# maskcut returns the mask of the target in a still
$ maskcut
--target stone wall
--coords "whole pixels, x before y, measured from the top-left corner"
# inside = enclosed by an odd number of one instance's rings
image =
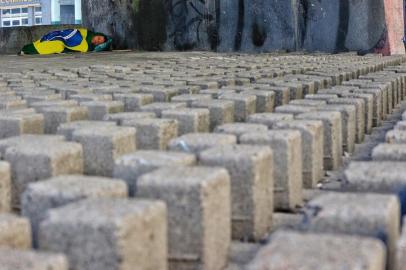
[[[377,47],[383,47],[387,42],[391,43],[392,52],[405,53],[401,41],[403,33],[403,17],[402,0],[341,0],[337,1],[325,0],[129,0],[115,1],[105,0],[99,1],[84,1],[85,25],[110,33],[117,38],[116,47],[142,48],[148,50],[215,50],[225,52],[229,51],[262,52],[281,50],[293,51],[298,50],[337,52],[359,50],[372,51]]]

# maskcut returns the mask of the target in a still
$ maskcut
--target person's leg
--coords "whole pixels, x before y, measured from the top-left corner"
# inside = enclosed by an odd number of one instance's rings
[[[20,53],[21,54],[39,54],[39,53],[35,47],[33,43],[31,43],[26,45],[22,48],[22,49]]]

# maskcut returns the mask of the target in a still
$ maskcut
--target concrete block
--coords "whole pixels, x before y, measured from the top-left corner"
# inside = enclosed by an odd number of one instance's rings
[[[397,122],[394,128],[396,130],[402,130],[402,131],[406,130],[406,121],[402,120],[404,121],[401,121]]]
[[[42,114],[30,113],[28,114],[0,114],[0,137],[1,139],[10,137],[14,136],[18,136],[22,134],[44,134],[44,117]]]
[[[285,105],[274,108],[276,113],[281,113],[297,115],[303,113],[312,112],[316,110],[317,109],[316,107],[299,105],[292,105],[288,104],[290,105]]]
[[[310,94],[305,96],[305,99],[313,100],[317,100],[326,101],[332,99],[337,99],[338,97],[338,95],[334,94],[325,94],[324,91],[319,92],[321,93],[315,94]]]
[[[356,134],[355,139],[356,143],[361,143],[364,141],[365,135],[365,102],[363,99],[357,98],[341,98],[337,99],[334,99],[328,100],[328,104],[332,104],[334,105],[338,104],[343,105],[351,105],[355,107],[356,112]]]
[[[43,250],[64,253],[68,258],[71,270],[83,269],[94,270],[121,269],[126,270],[136,270],[151,269],[162,270],[167,269],[167,240],[166,207],[162,202],[138,200],[118,199],[88,199],[50,210],[45,220],[41,223],[39,231],[39,248]]]
[[[356,92],[361,93],[372,94],[373,96],[373,114],[372,112],[373,118],[372,117],[373,122],[373,126],[380,126],[382,121],[383,116],[383,112],[386,108],[387,104],[383,98],[383,94],[381,90],[379,89],[360,89],[353,92],[358,93]]]
[[[178,121],[174,119],[160,119],[149,118],[145,119],[140,119],[124,120],[122,123],[123,126],[135,127],[137,131],[136,138],[137,144],[136,142],[137,149],[150,150],[166,150],[170,141],[178,136]]]
[[[179,167],[163,168],[140,177],[137,184],[137,197],[163,200],[167,204],[168,212],[169,269],[194,269],[221,270],[226,266],[231,240],[230,178],[226,170],[222,168],[194,167]]]
[[[270,243],[260,249],[253,260],[249,264],[246,268],[248,270],[265,269],[270,270],[284,269],[289,266],[289,269],[301,269],[305,270],[324,269],[356,269],[359,265],[363,265],[366,270],[381,270],[385,268],[386,253],[384,245],[378,240],[370,238],[363,237],[328,234],[303,233],[291,231],[280,231],[271,236]],[[297,248],[300,246],[305,248]]]
[[[342,105],[340,104],[336,105],[330,104],[318,110],[323,111],[333,111],[340,112],[342,121],[342,133],[343,147],[343,151],[349,153],[353,153],[355,148],[356,126],[356,110],[354,106],[348,105]]]
[[[118,94],[113,94],[113,98],[114,100],[122,102],[124,105],[124,111],[127,112],[133,112],[138,110],[143,106],[149,104],[153,102],[153,95],[149,94],[132,94],[116,93]]]
[[[360,98],[364,100],[365,104],[365,133],[369,135],[372,131],[373,121],[373,94],[363,93],[347,93],[342,95],[344,96],[342,97],[349,98]]]
[[[44,127],[45,133],[50,134],[54,134],[57,132],[58,126],[64,123],[78,121],[83,120],[87,120],[91,116],[90,113],[86,107],[77,106],[75,107],[47,107],[37,110],[44,115]]]
[[[140,150],[131,154],[125,155],[115,161],[113,177],[125,180],[129,188],[129,192],[130,196],[134,196],[136,192],[138,178],[143,175],[163,167],[190,166],[197,164],[195,155],[185,153],[148,150]]]
[[[307,106],[319,108],[324,106],[328,103],[324,100],[312,99],[301,99],[299,100],[293,100],[289,102],[289,106],[290,105]]]
[[[395,270],[401,270],[403,269],[406,262],[406,227],[403,227],[402,232],[396,246],[396,261]],[[406,221],[404,217],[403,220],[403,224],[406,224]]]
[[[366,193],[362,194],[358,193],[330,193],[319,196],[308,203],[308,211],[314,212],[314,209],[320,209],[309,218],[308,229],[311,231],[321,233],[342,233],[346,234],[377,238],[387,245],[388,257],[387,269],[393,269],[395,259],[396,247],[396,242],[399,236],[400,224],[400,207],[398,198],[393,195],[376,194]]]
[[[4,99],[5,100],[0,100],[0,110],[11,109],[17,109],[26,108],[27,106],[27,104],[25,100],[15,99],[10,100]]]
[[[210,130],[213,131],[215,127],[226,123],[230,123],[234,122],[235,107],[233,101],[223,100],[201,100],[192,102],[191,107],[194,108],[207,108],[210,113]]]
[[[156,117],[154,113],[148,112],[126,112],[122,113],[108,114],[104,116],[103,120],[107,121],[111,121],[116,122],[117,125],[122,125],[122,124],[125,120],[140,119],[150,118],[154,118]]]
[[[43,252],[19,250],[13,249],[1,249],[0,252],[1,269],[4,270],[69,270],[68,264],[68,260],[64,255],[60,254],[55,254]]]
[[[73,95],[70,95],[68,99],[75,100],[80,103],[84,102],[99,101],[112,101],[112,95],[106,94],[77,94]]]
[[[8,161],[11,166],[12,192],[12,206],[16,208],[19,204],[19,199],[21,194],[29,183],[41,180],[54,176],[66,174],[79,174],[83,173],[83,150],[81,144],[59,141],[58,139],[50,140],[45,139],[43,140],[33,140],[30,142],[17,143],[6,148],[4,156],[4,160]]]
[[[159,102],[155,102],[150,104],[142,106],[140,109],[140,111],[147,112],[151,112],[155,113],[157,117],[162,117],[162,112],[168,110],[175,110],[182,109],[187,107],[187,104],[178,102],[179,103]]]
[[[139,89],[140,93],[149,94],[153,96],[154,102],[168,102],[170,101],[172,97],[176,96],[178,94],[178,90],[174,88],[167,88],[163,86],[154,86],[150,85],[152,86],[146,86],[148,87],[143,86]]]
[[[187,95],[182,95],[176,96],[171,99],[171,102],[177,102],[186,103],[188,107],[192,107],[191,106],[193,102],[206,101],[210,101],[212,100],[212,96],[208,94],[185,94]]]
[[[206,95],[210,95],[212,98],[217,99],[224,94],[235,94],[238,92],[233,88],[221,88],[219,89],[207,89],[201,90],[200,89],[199,94]]]
[[[187,108],[183,109],[169,110],[162,112],[162,118],[174,119],[178,121],[178,134],[181,135],[189,133],[200,132],[209,132],[210,118],[210,112],[208,109],[200,108]]]
[[[406,143],[406,131],[402,130],[392,130],[386,133],[386,142],[392,144],[402,144]]]
[[[29,184],[25,190],[21,197],[21,203],[22,215],[30,219],[34,242],[36,244],[39,223],[46,217],[46,212],[51,209],[60,207],[70,203],[89,198],[119,198],[128,196],[128,191],[126,183],[119,179],[114,179],[101,177],[97,177],[77,175],[64,175],[51,178],[44,181]]]
[[[322,111],[300,114],[296,116],[297,119],[308,120],[320,120],[323,122],[324,132],[324,170],[337,170],[342,163],[342,153],[343,155],[342,147],[343,143],[342,134],[342,121],[340,112]]]
[[[102,121],[77,121],[73,122],[70,122],[59,125],[58,129],[57,130],[57,134],[60,135],[64,136],[68,141],[72,141],[72,136],[74,131],[80,129],[87,128],[108,127],[112,127],[116,126],[116,123],[112,122]]]
[[[304,120],[291,120],[289,121],[281,121],[276,123],[273,127],[273,129],[291,129],[298,130],[302,136],[302,143],[303,187],[310,189],[315,188],[324,175],[323,165],[324,153],[324,129],[322,121]]]
[[[406,144],[392,144],[382,143],[375,147],[372,152],[372,159],[376,161],[406,161]]]
[[[171,140],[169,144],[169,149],[173,151],[177,151],[189,153],[197,154],[207,149],[217,146],[231,144],[237,144],[237,138],[235,135],[225,134],[201,133],[190,133]]]
[[[129,127],[103,126],[99,126],[97,127],[92,127],[75,130],[72,135],[72,141],[78,142],[83,146],[84,168],[84,172],[89,175],[106,176],[112,176],[114,165],[114,161],[118,158],[126,154],[136,151],[136,132],[135,128]]]
[[[199,155],[200,164],[206,166],[220,166],[227,169],[231,177],[232,230],[232,235],[233,239],[254,239],[258,240],[265,236],[272,223],[273,201],[273,168],[272,151],[269,147],[263,146],[239,145],[225,145],[212,148],[202,152]]]
[[[92,120],[98,121],[103,120],[104,116],[107,114],[117,113],[124,112],[124,105],[122,102],[118,101],[91,101],[89,102],[83,102],[82,101],[81,106],[87,107],[88,111],[89,119]]]
[[[55,100],[51,101],[41,101],[30,104],[30,107],[36,109],[34,110],[38,110],[47,107],[68,107],[77,106],[80,104],[75,100]]]
[[[271,91],[257,90],[254,90],[250,91],[243,91],[239,93],[247,95],[252,95],[256,96],[256,112],[259,113],[273,112],[275,105],[275,92]]]
[[[0,213],[9,212],[11,211],[11,180],[11,171],[10,164],[6,162],[0,161]]]
[[[228,134],[235,135],[236,137],[239,142],[240,138],[243,134],[257,132],[264,132],[268,131],[268,130],[267,126],[261,124],[243,123],[229,123],[231,124],[226,124],[216,127],[214,131],[215,133]]]
[[[274,208],[278,210],[293,210],[303,205],[303,201],[302,190],[303,186],[302,173],[302,144],[301,133],[296,130],[272,130],[265,133],[248,133],[241,136],[239,141],[243,144],[260,145],[266,145],[270,147],[274,156],[278,158],[273,158],[274,199]]]
[[[30,221],[26,218],[22,217],[12,214],[6,213],[2,213],[4,214],[0,214],[0,248],[21,249],[31,249],[32,245],[31,230]]]
[[[235,116],[234,118],[236,122],[244,122],[247,120],[248,116],[255,113],[256,111],[256,105],[257,99],[255,95],[237,94],[224,94],[220,96],[219,95],[219,99],[233,101],[235,105]]]
[[[250,115],[247,122],[249,123],[265,125],[266,126],[270,129],[272,129],[274,125],[280,121],[282,121],[293,120],[294,118],[293,114],[275,113],[260,113],[256,114]]]

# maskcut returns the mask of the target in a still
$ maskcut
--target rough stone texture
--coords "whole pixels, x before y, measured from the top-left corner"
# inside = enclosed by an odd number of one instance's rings
[[[227,134],[221,134],[199,133],[191,133],[179,137],[170,141],[169,145],[169,149],[173,151],[179,151],[189,153],[198,154],[203,151],[210,148],[217,146],[231,144],[236,144],[237,140],[236,136]]]
[[[383,143],[376,146],[373,150],[372,155],[372,159],[375,161],[406,161],[406,145],[402,144],[389,144]]]
[[[324,168],[327,170],[336,170],[342,163],[342,146],[343,142],[342,135],[342,120],[340,112],[319,111],[321,112],[303,113],[305,114],[296,115],[297,119],[314,120],[320,120],[323,122],[324,132]]]
[[[1,269],[4,270],[62,270],[68,270],[68,260],[64,255],[60,254],[56,254],[44,252],[25,251],[13,249],[0,249],[0,253]]]
[[[4,159],[10,163],[11,167],[12,191],[12,201],[13,207],[18,205],[20,195],[29,183],[34,182],[58,175],[67,174],[83,173],[83,150],[81,145],[76,143],[57,141],[40,140],[29,143],[18,143],[7,148],[4,155]]]
[[[303,202],[302,189],[303,185],[302,174],[302,146],[301,133],[296,130],[273,130],[266,133],[247,133],[240,138],[240,142],[243,144],[266,145],[271,148],[274,156],[273,162],[274,182],[274,207],[278,210],[294,210],[298,207],[302,206]]]
[[[254,114],[256,111],[256,105],[257,99],[255,95],[239,94],[224,94],[220,96],[219,95],[219,99],[225,100],[229,100],[234,102],[235,106],[234,118],[236,122],[242,122],[246,121],[246,120],[250,114]]]
[[[162,117],[162,112],[168,110],[177,110],[179,109],[186,108],[188,104],[179,102],[177,103],[157,102],[155,102],[150,104],[142,106],[140,109],[140,111],[147,112],[151,112],[155,113],[157,117]]]
[[[126,113],[122,113],[108,114],[104,116],[103,120],[107,121],[111,121],[116,122],[117,125],[122,125],[124,121],[129,120],[136,119],[155,118],[155,114],[154,113],[140,112],[124,112]]]
[[[21,135],[22,134],[44,134],[44,116],[41,114],[37,114],[31,113],[33,114],[0,114],[0,138],[4,138]]]
[[[10,164],[4,161],[0,162],[0,213],[7,212],[11,211],[11,184],[11,173]]]
[[[44,181],[29,184],[21,197],[21,203],[22,215],[30,219],[35,242],[39,224],[45,218],[47,210],[54,208],[60,207],[73,202],[88,198],[116,198],[128,196],[128,190],[124,181],[117,179],[76,175],[65,175],[51,178]]]
[[[191,107],[198,108],[205,108],[209,109],[210,113],[210,130],[212,131],[215,127],[223,124],[230,123],[234,122],[234,118],[235,110],[234,102],[225,100],[201,100],[195,101],[191,104]]]
[[[191,166],[196,164],[196,157],[192,154],[173,152],[158,151],[148,150],[150,151],[141,150],[131,154],[125,155],[117,160],[116,159],[113,176],[125,180],[129,188],[129,192],[131,196],[135,196],[137,189],[137,179],[144,174],[148,173],[163,167]]]
[[[386,135],[386,141],[387,143],[396,144],[401,144],[406,143],[406,131],[402,130],[390,130]]]
[[[104,126],[106,127],[101,126],[96,128],[85,128],[74,131],[72,136],[72,140],[79,143],[83,146],[84,168],[84,172],[89,175],[108,176],[112,176],[114,165],[114,161],[118,158],[124,155],[136,151],[136,129],[129,127]]]
[[[292,120],[294,119],[294,116],[289,114],[277,113],[261,113],[257,114],[249,115],[248,122],[251,123],[266,125],[269,129],[272,129],[275,124],[281,121]]]
[[[201,108],[197,108],[189,109],[188,108],[184,109],[168,110],[162,112],[162,118],[174,119],[178,121],[178,134],[181,135],[189,133],[200,132],[208,132],[210,123],[210,113],[208,109]]]
[[[199,156],[200,164],[207,166],[221,166],[227,169],[231,178],[232,225],[232,235],[233,239],[260,239],[264,237],[271,223],[273,208],[273,188],[274,184],[273,179],[272,156],[272,152],[269,147],[244,145],[226,145],[212,148],[202,152]]]
[[[229,123],[231,124],[226,124],[216,127],[214,131],[215,133],[228,134],[234,135],[238,137],[237,138],[239,141],[241,136],[247,133],[258,132],[265,132],[268,130],[267,126],[259,124],[243,123]]]
[[[398,270],[402,270],[406,262],[406,228],[404,227],[403,226],[402,232],[396,246],[397,250],[396,259],[396,265],[395,269]],[[403,224],[405,224],[405,217],[403,220]]]
[[[138,149],[149,150],[166,150],[170,141],[178,136],[178,130],[179,124],[177,120],[173,119],[154,119],[140,119],[124,120],[122,123],[123,126],[135,127],[137,131],[136,136],[136,145]]]
[[[167,269],[167,242],[166,207],[162,202],[138,200],[118,199],[87,199],[56,209],[50,210],[46,219],[41,223],[39,233],[39,247],[43,250],[64,253],[69,258],[70,269],[77,270],[81,269],[98,270],[112,269],[135,270],[147,269],[152,270],[162,270]]]
[[[57,134],[65,136],[66,140],[70,141],[72,140],[74,131],[84,128],[88,128],[107,127],[113,127],[117,125],[113,122],[92,121],[76,121],[74,122],[73,122],[62,124],[58,127]]]
[[[82,102],[81,105],[87,107],[88,111],[89,119],[98,121],[103,120],[104,116],[107,114],[115,113],[119,113],[124,111],[124,105],[122,102],[118,101],[92,101],[88,102]]]
[[[312,215],[306,228],[314,232],[333,233],[341,233],[373,237],[383,241],[387,245],[388,253],[388,264],[387,269],[392,269],[395,260],[396,246],[396,242],[399,236],[400,216],[400,207],[398,198],[393,195],[345,193],[329,193],[318,197],[310,202],[308,206],[310,216],[315,209],[321,209]]]
[[[231,240],[231,226],[230,181],[229,175],[225,169],[219,169],[200,167],[175,167],[161,169],[143,176],[138,180],[136,197],[164,200],[168,208],[168,220],[169,260],[170,269],[193,269],[222,270],[226,264]]]
[[[8,214],[0,214],[0,248],[21,249],[30,249],[32,246],[30,221],[26,218],[21,217],[6,213]]]
[[[324,269],[338,270],[341,269],[356,269],[361,266],[365,269],[372,270],[381,270],[385,268],[385,263],[386,257],[384,245],[378,240],[369,238],[329,234],[318,234],[312,233],[304,234],[299,232],[287,231],[283,231],[275,233],[271,236],[269,244],[259,250],[256,256],[246,268],[248,270],[265,269],[269,270],[290,269],[301,269],[305,270]]]
[[[292,129],[299,130],[302,136],[302,153],[303,163],[302,161],[303,169],[303,188],[314,188],[324,175],[323,162],[324,136],[323,138],[324,130],[323,125],[321,121],[305,120],[292,120],[290,121],[281,121],[276,123],[273,128],[276,129]]]

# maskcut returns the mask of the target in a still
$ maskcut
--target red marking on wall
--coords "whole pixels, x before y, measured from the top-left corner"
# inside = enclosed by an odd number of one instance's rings
[[[404,28],[405,26],[404,17],[403,0],[385,0],[385,11],[387,30],[387,40],[385,48],[381,52],[385,55],[401,54],[405,54],[405,48],[402,40],[404,35]]]

